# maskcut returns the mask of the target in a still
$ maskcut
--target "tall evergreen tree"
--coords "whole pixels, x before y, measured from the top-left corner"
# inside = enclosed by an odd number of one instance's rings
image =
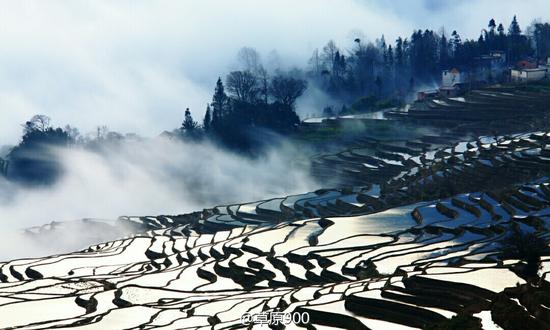
[[[487,53],[489,49],[487,43],[487,41],[481,33],[477,41],[477,45],[478,51],[482,54]]]
[[[506,49],[506,36],[504,31],[504,27],[502,23],[499,23],[497,30],[498,34],[497,35],[496,46],[498,50],[505,51]]]
[[[504,28],[502,23],[499,23],[499,24],[497,28],[498,34],[502,36],[503,34],[504,36]]]
[[[387,46],[384,35],[383,34],[380,40],[380,47],[383,57],[383,63],[386,64],[387,64],[388,60],[387,53]]]
[[[492,17],[488,24],[488,28],[489,28],[488,32],[486,34],[486,40],[489,50],[495,50],[496,44],[496,25],[495,21]]]
[[[198,127],[198,123],[195,121],[193,119],[190,111],[189,108],[186,108],[184,120],[182,124],[182,125],[181,129],[188,133],[189,133],[194,130]]]
[[[496,27],[496,25],[495,20],[492,18],[491,18],[488,24],[488,29],[489,27],[490,31],[494,31]]]
[[[521,30],[515,14],[509,28],[509,35],[512,36],[518,36],[521,34]]]
[[[403,39],[400,37],[399,36],[396,40],[395,60],[398,69],[402,69],[404,62],[404,58]]]
[[[426,30],[423,32],[420,29],[411,35],[410,60],[412,72],[419,80],[425,82],[432,79],[433,75],[437,73],[438,53],[438,42],[437,37],[432,30]]]
[[[455,29],[452,33],[452,38],[451,42],[452,44],[452,48],[453,52],[456,52],[462,43],[461,37],[460,36]]]
[[[393,49],[392,45],[389,45],[388,48],[387,57],[388,61],[387,66],[387,72],[385,72],[386,76],[388,77],[386,86],[386,89],[390,88],[388,89],[394,90],[395,88],[395,73],[394,66],[395,62]]]
[[[221,79],[222,78],[218,78],[215,89],[211,105],[212,107],[212,127],[215,131],[220,128],[222,123],[222,120],[227,111],[228,105],[228,98],[225,93],[223,83]]]
[[[388,65],[390,68],[393,67],[394,61],[394,57],[393,50],[391,45],[389,45],[388,48],[387,53],[387,57]]]
[[[534,38],[536,49],[536,54],[539,60],[546,60],[550,55],[550,23],[536,23],[534,31]]]
[[[211,129],[212,119],[211,109],[209,104],[207,104],[207,106],[205,114],[203,121],[203,128],[205,131],[209,131]]]
[[[532,51],[530,43],[527,37],[521,34],[521,29],[517,20],[515,14],[509,27],[507,40],[508,42],[508,57],[510,62],[513,63],[517,61],[526,56],[531,55]]]

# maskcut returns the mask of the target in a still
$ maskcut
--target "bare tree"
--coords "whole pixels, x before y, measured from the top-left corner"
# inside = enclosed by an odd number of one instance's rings
[[[249,47],[243,47],[238,51],[237,57],[244,70],[256,74],[260,69],[262,67],[261,60],[259,53],[253,48]]]
[[[228,91],[231,96],[240,101],[249,102],[251,103],[256,101],[258,92],[258,83],[257,79],[254,74],[249,71],[234,71],[229,73],[226,79],[226,86]]]
[[[317,48],[313,51],[311,58],[310,58],[308,63],[310,67],[312,72],[316,75],[320,75],[323,70],[323,67],[321,57]]]
[[[303,94],[307,87],[306,81],[299,79],[279,75],[274,77],[271,81],[270,88],[270,92],[274,99],[279,102],[283,104],[288,106],[293,107],[297,98]]]
[[[331,39],[323,48],[321,56],[322,62],[324,67],[328,69],[332,72],[333,70],[333,66],[336,53],[339,52],[339,48],[337,47],[335,42]]]
[[[25,132],[38,131],[44,132],[51,128],[50,121],[51,121],[49,117],[45,115],[34,115],[32,118],[23,125]]]

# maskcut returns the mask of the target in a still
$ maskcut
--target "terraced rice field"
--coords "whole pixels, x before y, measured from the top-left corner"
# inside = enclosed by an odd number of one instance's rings
[[[521,121],[520,118],[527,118],[537,116],[541,116],[546,112],[548,103],[550,100],[550,90],[547,85],[541,84],[542,85],[524,86],[514,86],[488,87],[470,91],[463,97],[448,98],[446,97],[440,97],[433,99],[428,99],[423,102],[419,102],[410,108],[406,115],[417,119],[428,120],[439,120],[456,122],[485,122],[510,119],[512,120]],[[394,115],[404,115],[395,112]]]
[[[312,324],[349,328],[379,328],[395,324],[418,327],[443,321],[467,310],[470,315],[494,311],[494,302],[505,288],[515,288],[517,284],[525,285],[526,281],[516,274],[517,260],[502,258],[502,245],[511,227],[517,226],[523,231],[547,234],[550,214],[549,182],[521,186],[514,192],[541,202],[525,203],[529,212],[496,201],[484,193],[462,194],[450,199],[397,208],[365,216],[317,218],[261,226],[251,225],[218,231],[214,234],[198,233],[189,225],[154,230],[126,239],[96,245],[79,252],[45,258],[11,261],[0,266],[1,317],[0,327],[52,328],[71,324],[119,328],[201,328],[239,326],[241,314],[272,310],[309,312]],[[541,278],[547,279],[550,261],[543,260]],[[29,316],[28,312],[32,307],[44,312]],[[508,298],[506,305],[515,306],[522,303]],[[334,313],[345,315],[344,319],[334,318]],[[531,307],[525,314],[536,313]]]
[[[544,329],[550,327],[550,253],[548,246],[550,233],[550,132],[539,131],[506,136],[462,137],[458,135],[424,137],[415,141],[358,140],[355,146],[333,155],[318,156],[312,160],[314,174],[328,177],[337,176],[349,184],[337,189],[328,189],[256,202],[221,206],[186,215],[168,216],[120,217],[118,224],[132,224],[142,229],[137,233],[71,253],[0,263],[0,328],[52,329],[64,327],[114,329],[221,329],[246,328],[241,316],[280,312],[308,314],[308,323],[286,323],[287,328],[331,329],[395,329],[444,327],[498,329]]]

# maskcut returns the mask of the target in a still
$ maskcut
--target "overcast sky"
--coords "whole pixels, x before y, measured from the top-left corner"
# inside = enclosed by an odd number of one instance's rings
[[[444,25],[447,31],[458,30],[463,37],[476,37],[492,16],[507,27],[513,15],[517,13],[522,29],[535,19],[550,20],[550,2],[544,0],[444,1],[431,0],[405,1],[284,0],[264,1],[251,0],[149,1],[76,1],[19,1],[0,1],[0,145],[17,142],[21,132],[20,124],[36,113],[48,114],[56,125],[72,124],[86,133],[98,125],[106,125],[114,130],[152,136],[180,125],[185,107],[190,107],[196,117],[201,117],[217,78],[235,67],[235,53],[243,46],[255,47],[266,60],[274,48],[285,65],[304,65],[314,48],[321,47],[331,38],[344,48],[357,36],[373,40],[384,33],[387,40],[394,40],[398,35],[409,36],[414,27],[438,29]]]

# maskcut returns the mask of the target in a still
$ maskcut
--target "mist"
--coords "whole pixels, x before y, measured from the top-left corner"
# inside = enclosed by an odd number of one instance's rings
[[[237,65],[235,55],[242,46],[256,47],[266,65],[276,50],[278,64],[284,68],[304,67],[314,48],[322,47],[330,38],[344,49],[351,47],[357,35],[372,41],[384,34],[387,40],[394,40],[398,35],[409,36],[414,29],[427,28],[438,30],[443,25],[448,30],[457,29],[463,37],[476,38],[491,16],[507,25],[513,15],[517,14],[523,29],[536,18],[548,19],[550,13],[542,11],[544,0],[529,1],[529,6],[520,1],[466,1],[444,2],[428,0],[406,1],[261,1],[121,1],[21,1],[1,1],[0,27],[0,145],[17,143],[20,133],[19,125],[38,113],[50,116],[55,126],[69,124],[89,132],[99,125],[107,125],[113,130],[154,136],[180,122],[185,108],[189,107],[196,118],[201,118],[218,76],[223,76]],[[300,114],[312,113],[311,109],[297,109]]]
[[[221,203],[232,203],[250,201],[305,191],[314,188],[313,181],[309,178],[307,168],[299,168],[295,162],[298,152],[290,146],[277,147],[258,159],[246,158],[220,149],[208,143],[188,143],[162,138],[143,141],[131,141],[103,147],[98,152],[76,147],[55,150],[64,169],[64,174],[54,185],[42,187],[25,187],[5,182],[2,191],[10,191],[9,197],[4,196],[0,205],[0,213],[3,217],[16,220],[8,223],[20,228],[47,223],[53,220],[60,221],[78,219],[85,217],[115,219],[121,215],[139,215],[180,214],[214,206]]]
[[[55,221],[68,221],[86,218],[109,219],[114,220],[123,215],[174,215],[196,211],[222,204],[253,201],[313,190],[318,186],[309,176],[308,168],[295,162],[300,156],[299,152],[291,146],[284,143],[267,151],[263,156],[254,159],[233,154],[208,143],[189,143],[161,137],[155,139],[139,140],[126,140],[101,146],[99,150],[90,150],[79,147],[58,148],[54,150],[63,168],[63,175],[53,185],[40,188],[23,186],[5,181],[0,183],[0,211],[2,226],[0,241],[4,241],[0,256],[25,256],[44,253],[42,245],[33,246],[27,242],[25,251],[20,251],[21,243],[12,244],[16,233],[25,228],[42,225]],[[79,242],[86,233],[77,231],[86,229],[75,226],[74,232],[67,236],[67,242],[51,242],[48,248],[57,251],[85,247],[85,241]],[[104,236],[112,238],[109,232]]]

